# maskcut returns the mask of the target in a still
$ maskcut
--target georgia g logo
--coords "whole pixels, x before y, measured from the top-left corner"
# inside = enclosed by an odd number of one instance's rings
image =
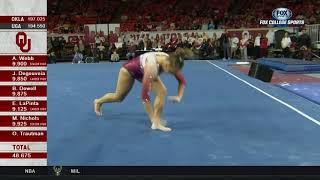
[[[16,43],[18,47],[19,47],[22,52],[29,52],[31,49],[31,39],[29,39],[27,38],[27,34],[24,32],[18,32],[16,35]],[[24,47],[27,46],[26,48]]]

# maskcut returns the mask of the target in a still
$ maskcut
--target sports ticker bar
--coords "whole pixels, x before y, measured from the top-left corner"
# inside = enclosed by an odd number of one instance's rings
[[[46,0],[34,0],[30,1],[22,0],[3,0],[2,4],[6,6],[0,7],[0,166],[47,166],[47,49],[47,4]]]
[[[295,176],[306,175],[320,175],[320,166],[197,166],[199,167],[193,166],[91,166],[87,167],[83,166],[44,166],[42,167],[0,167],[0,174],[5,175],[38,175],[61,176],[73,176],[77,175],[90,176],[96,175],[105,176],[117,176],[121,175],[124,176],[137,175],[135,176],[144,175],[149,175],[156,176],[154,175],[171,176],[181,175],[186,176],[198,176],[211,175],[215,176],[219,175],[223,176],[225,175],[246,176],[250,176],[254,175],[259,176],[291,175]],[[36,153],[35,158],[43,155],[37,154]]]

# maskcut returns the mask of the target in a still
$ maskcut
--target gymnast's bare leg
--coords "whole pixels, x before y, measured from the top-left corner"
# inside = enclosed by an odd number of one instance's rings
[[[165,102],[167,94],[167,92],[166,88],[160,78],[156,79],[158,80],[152,82],[152,89],[155,93],[156,97],[155,96],[154,104],[153,115],[152,124],[151,128],[155,130],[156,129],[167,132],[172,130],[171,128],[165,127],[166,125],[166,123],[161,120],[161,116]]]
[[[116,91],[112,93],[108,93],[103,96],[99,98],[94,100],[94,109],[95,113],[99,116],[102,116],[102,113],[101,108],[104,103],[121,102],[122,102],[130,91],[134,83],[134,79],[127,70],[123,67],[122,67],[119,72],[117,85],[116,90]]]

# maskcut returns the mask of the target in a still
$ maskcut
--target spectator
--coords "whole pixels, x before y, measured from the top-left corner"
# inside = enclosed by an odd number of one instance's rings
[[[131,34],[129,40],[129,44],[136,42],[135,41],[134,35]]]
[[[59,57],[63,57],[62,56],[65,46],[66,42],[64,38],[65,37],[60,36],[62,37],[59,37],[59,40],[58,45],[59,43],[58,48],[59,50],[58,53],[59,51],[58,55]]]
[[[117,50],[117,49],[114,43],[109,47],[108,53],[108,57],[111,58],[112,53],[116,50]]]
[[[100,37],[98,36],[100,35],[96,35],[95,40],[95,47],[98,47],[100,45],[101,41]]]
[[[214,56],[214,45],[211,38],[210,37],[207,41],[207,47],[206,51],[208,56],[211,57],[212,57],[213,54]]]
[[[254,58],[257,59],[260,57],[260,45],[261,37],[261,33],[258,33],[258,34],[255,39],[254,44]]]
[[[170,30],[175,30],[175,24],[176,23],[172,22],[170,24]]]
[[[177,42],[177,49],[178,47],[183,48],[184,46],[182,39],[179,38]]]
[[[52,37],[48,37],[47,40],[47,49],[49,49],[49,50],[53,48],[53,43],[52,45],[53,41],[53,38]]]
[[[188,39],[188,43],[191,45],[193,45],[195,40],[193,33]]]
[[[208,23],[205,19],[204,21],[203,19],[202,24],[201,30],[206,31],[204,30],[208,30]]]
[[[226,33],[224,33],[220,36],[222,37],[220,38],[223,49],[223,60],[230,59],[230,39]]]
[[[84,45],[83,41],[81,38],[79,41],[79,49],[81,53],[84,53],[85,48]]]
[[[128,59],[131,59],[135,57],[136,45],[135,44],[131,42],[129,46],[128,52],[126,56]]]
[[[247,61],[248,59],[247,50],[248,40],[247,35],[246,33],[242,35],[242,39],[240,41],[241,59]]]
[[[267,57],[268,51],[268,39],[266,38],[262,35],[261,34],[260,43],[260,57]]]
[[[148,36],[144,36],[143,40],[144,46],[143,50],[147,50],[148,46],[147,48],[148,45],[149,36],[148,38]]]
[[[160,41],[159,39],[160,43],[161,48],[164,48],[165,46],[165,36],[163,33],[160,37]]]
[[[59,45],[59,39],[56,37],[55,37],[52,43],[53,47],[53,51],[54,51],[56,56],[60,57],[59,54],[60,54]]]
[[[77,63],[81,63],[83,59],[83,55],[79,50],[77,51],[76,51],[73,59],[72,64]]]
[[[215,28],[212,20],[210,20],[208,26],[208,30],[214,30]]]
[[[274,42],[275,32],[272,28],[271,31],[270,29],[266,35],[266,37],[268,41],[268,46],[275,48],[274,47]]]
[[[114,62],[118,62],[120,58],[119,59],[119,54],[118,54],[116,49],[114,50],[113,51],[113,52],[111,56],[111,61]]]
[[[289,35],[287,31],[281,41],[281,45],[283,54],[284,57],[288,58],[290,55],[291,37],[290,39]]]
[[[168,45],[170,42],[170,35],[168,33],[167,36],[165,38],[165,45]]]
[[[311,41],[310,36],[306,33],[306,29],[303,29],[300,36],[299,36],[297,41],[298,41],[297,43],[298,47],[302,54],[302,59],[304,60],[308,59],[309,61],[311,58]]]
[[[211,42],[213,46],[213,52],[214,56],[219,56],[217,55],[219,51],[219,49],[218,51],[219,45],[220,44],[218,38],[217,40],[217,36],[216,33],[213,33],[212,40],[212,42]]]
[[[237,49],[238,49],[239,39],[236,35],[237,34],[233,34],[233,36],[231,40],[231,56],[233,59],[236,55]]]
[[[153,37],[151,37],[152,47],[153,49],[158,47],[158,42],[159,44],[158,40]]]
[[[251,35],[249,35],[248,43],[247,48],[248,56],[250,59],[254,57],[254,43],[253,36]]]
[[[160,23],[156,26],[156,31],[161,31],[162,29],[162,27]]]
[[[204,32],[203,31],[202,36],[203,40],[207,41],[208,39],[208,37],[206,33]]]
[[[150,38],[147,38],[146,45],[146,50],[150,51],[152,48],[152,42]]]
[[[138,50],[144,50],[144,43],[142,39],[140,39],[138,45]]]
[[[50,64],[54,63],[55,65],[56,61],[56,58],[55,53],[56,52],[52,51],[49,53],[48,60],[49,65]]]
[[[105,50],[105,45],[104,47],[102,41],[98,47],[97,46],[98,52],[98,54],[101,61],[103,58],[103,57]]]
[[[105,37],[101,35],[99,38],[100,39],[100,43],[104,43],[106,41]]]

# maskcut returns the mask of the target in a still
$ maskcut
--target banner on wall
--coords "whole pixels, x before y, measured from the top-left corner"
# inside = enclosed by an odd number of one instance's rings
[[[107,35],[108,33],[108,31],[113,33],[120,34],[120,24],[86,24],[83,26],[88,26],[89,28],[89,32],[93,32],[92,31],[100,33],[98,32],[104,32],[104,35]]]
[[[63,37],[66,42],[72,44],[78,44],[80,40],[83,40],[83,42],[85,38],[85,34],[83,33],[66,34],[51,33],[49,35],[48,33],[48,38],[58,38]]]
[[[235,29],[229,29],[225,30],[223,29],[206,31],[192,30],[188,30],[182,31],[184,30],[170,31],[153,31],[131,32],[125,32],[121,33],[119,27],[121,26],[118,24],[109,24],[109,30],[110,36],[108,38],[108,24],[86,24],[88,30],[84,33],[70,34],[58,34],[52,33],[48,34],[48,37],[63,37],[67,43],[77,44],[81,38],[85,44],[94,44],[97,33],[100,37],[104,37],[103,43],[108,39],[110,43],[115,43],[116,47],[121,47],[123,41],[128,43],[132,34],[135,40],[142,37],[149,36],[149,38],[156,38],[156,36],[160,36],[165,35],[165,38],[170,38],[174,36],[177,37],[182,36],[182,37],[187,35],[196,37],[197,36],[207,36],[207,38],[212,38],[215,33],[216,38],[220,38],[222,33],[227,32],[231,36],[235,35],[240,38],[243,32],[247,32],[254,37],[259,33],[266,35],[275,32],[280,29],[284,29],[289,32],[293,32],[296,30],[293,28],[269,28]]]
[[[259,33],[266,35],[271,32],[275,32],[280,29],[284,29],[289,32],[295,32],[295,30],[296,29],[288,27],[290,28],[258,28],[238,29],[226,29],[228,30],[223,29],[203,31],[191,30],[182,31],[184,30],[174,31],[161,31],[141,32],[127,32],[123,33],[123,39],[127,42],[128,42],[131,35],[136,39],[136,38],[140,38],[145,36],[149,36],[149,38],[154,38],[157,36],[165,35],[166,38],[174,36],[185,36],[187,35],[196,37],[194,36],[206,35],[208,39],[209,38],[212,38],[215,33],[216,37],[216,38],[220,38],[221,34],[225,32],[230,36],[234,35],[240,38],[241,38],[241,34],[244,32],[247,32],[249,36],[250,35],[254,36],[254,37]]]
[[[90,44],[95,43],[95,38],[98,33],[99,37],[103,37],[105,38],[101,41],[103,42],[107,40],[111,43],[115,43],[123,41],[119,38],[120,36],[120,24],[85,24],[84,26],[86,30],[85,33],[85,42]]]
[[[223,29],[220,30],[206,31],[188,30],[182,31],[184,30],[174,31],[150,31],[143,32],[145,31],[139,32],[125,32],[124,35],[125,37],[129,37],[132,35],[136,36],[134,37],[149,36],[149,38],[156,38],[157,34],[159,36],[163,35],[171,37],[172,36],[186,36],[187,34],[190,36],[198,36],[202,35],[203,37],[204,33],[208,38],[212,38],[215,33],[218,39],[225,30]]]

